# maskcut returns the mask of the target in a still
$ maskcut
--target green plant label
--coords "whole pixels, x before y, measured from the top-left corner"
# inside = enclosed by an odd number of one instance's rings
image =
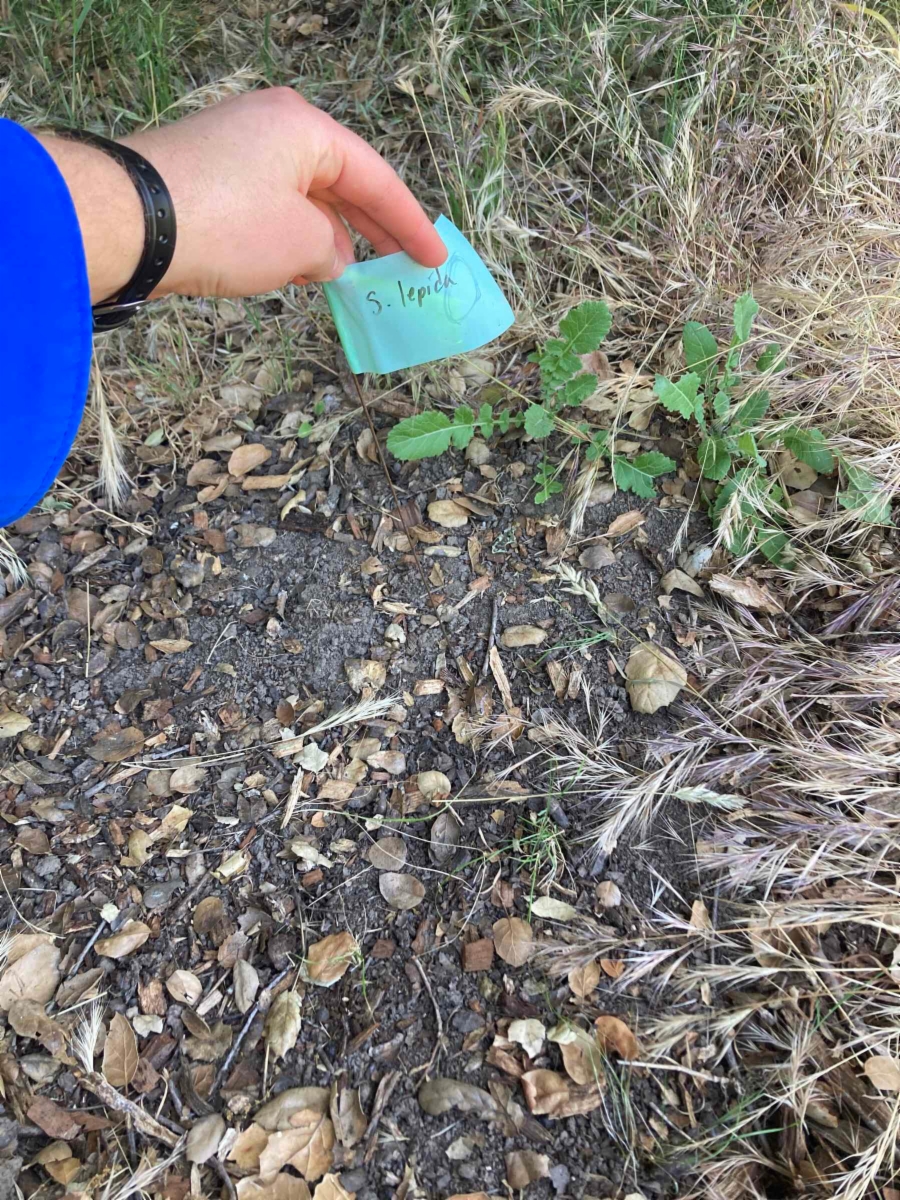
[[[349,366],[353,372],[385,373],[471,351],[496,338],[512,324],[515,316],[499,287],[473,247],[451,221],[441,215],[434,225],[449,253],[441,268],[424,268],[403,252],[348,266],[339,279],[323,286]]]

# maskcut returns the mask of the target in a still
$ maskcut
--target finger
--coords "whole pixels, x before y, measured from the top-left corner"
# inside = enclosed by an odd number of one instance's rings
[[[317,205],[298,196],[297,227],[302,233],[302,250],[299,256],[298,271],[292,278],[293,282],[322,282],[337,278],[343,271],[346,262],[336,243],[337,231],[329,216]],[[344,228],[344,235],[349,242],[349,236]]]
[[[402,248],[399,242],[364,212],[354,205],[348,204],[336,197],[332,197],[331,203],[352,228],[370,242],[379,257],[400,251]]]
[[[349,232],[339,213],[333,205],[321,200],[309,198],[311,203],[328,219],[332,226],[335,244],[338,254],[344,266],[348,265],[354,261],[355,257],[353,245]]]
[[[394,171],[377,152],[360,138],[339,125],[335,133],[342,164],[339,175],[330,185],[328,190],[341,204],[354,207],[375,223],[421,265],[432,267],[441,265],[447,258],[446,248],[422,208]]]

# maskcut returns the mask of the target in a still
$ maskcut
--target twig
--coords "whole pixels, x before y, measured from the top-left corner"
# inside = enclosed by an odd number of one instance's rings
[[[675,1072],[710,1082],[722,1085],[730,1084],[734,1082],[730,1077],[716,1075],[706,1072],[688,1068],[678,1064],[670,1064],[655,1062],[650,1062],[627,1059],[622,1059],[622,1066],[634,1067]]]
[[[260,1008],[260,1004],[270,995],[272,991],[295,967],[288,967],[277,975],[273,979],[261,993],[259,998],[249,1011],[242,1026],[212,1084],[206,1098],[209,1102],[214,1099],[227,1076],[245,1038]]]
[[[490,655],[495,642],[498,622],[499,608],[499,602],[496,596],[493,600],[491,619],[484,658],[477,682],[480,684],[487,674],[490,666]]]
[[[84,947],[75,963],[67,974],[67,978],[72,978],[77,972],[91,950],[99,938],[107,923],[104,919],[101,919],[96,929]]]
[[[93,1093],[107,1106],[130,1117],[136,1129],[145,1136],[160,1141],[173,1150],[179,1143],[184,1131],[174,1132],[143,1110],[140,1106],[125,1098],[97,1072],[84,1073],[80,1078],[81,1085]]]
[[[439,1007],[435,999],[430,983],[419,958],[413,958],[413,962],[417,968],[432,1002],[437,1024],[437,1036],[434,1049],[430,1059],[424,1067],[415,1068],[415,1073],[422,1071],[427,1076],[443,1046],[444,1031],[442,1018]]]
[[[237,1200],[236,1191],[233,1183],[224,1164],[218,1158],[214,1154],[206,1163],[212,1168],[222,1182],[230,1200]]]

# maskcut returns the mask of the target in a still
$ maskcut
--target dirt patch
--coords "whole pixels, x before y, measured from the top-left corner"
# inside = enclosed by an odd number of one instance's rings
[[[3,861],[17,930],[29,921],[57,934],[63,975],[100,969],[92,990],[145,1031],[137,1047],[154,1069],[142,1103],[184,1127],[211,1108],[238,1126],[268,1097],[294,1086],[356,1087],[367,1120],[386,1078],[391,1091],[378,1123],[356,1147],[337,1146],[334,1169],[362,1200],[395,1192],[411,1169],[427,1194],[502,1190],[510,1151],[527,1148],[547,1156],[548,1176],[530,1186],[533,1196],[671,1195],[678,1174],[664,1165],[668,1096],[643,1071],[609,1064],[617,1085],[591,1113],[555,1120],[543,1114],[522,1129],[457,1110],[429,1117],[415,1098],[424,1079],[442,1075],[486,1089],[500,1082],[522,1104],[516,1074],[498,1068],[490,1053],[513,1019],[538,1019],[546,1028],[619,1012],[637,1032],[657,996],[614,980],[626,951],[616,954],[588,999],[578,1000],[566,982],[490,954],[480,970],[464,971],[473,942],[490,943],[504,915],[529,919],[536,937],[567,938],[567,924],[531,914],[531,903],[543,892],[633,944],[662,888],[689,897],[687,866],[671,848],[681,817],[645,836],[625,837],[607,860],[583,836],[605,816],[591,790],[561,784],[539,726],[552,714],[587,732],[603,711],[616,755],[632,761],[667,718],[632,713],[620,673],[636,635],[675,649],[690,642],[689,598],[659,587],[688,510],[621,497],[591,506],[578,545],[571,545],[555,511],[529,502],[535,452],[512,440],[477,470],[460,455],[393,470],[402,501],[417,505],[426,537],[417,547],[433,595],[425,592],[380,469],[356,449],[363,426],[350,421],[295,483],[306,499],[280,522],[285,495],[228,485],[219,498],[198,504],[198,490],[166,461],[146,467],[124,525],[88,505],[20,521],[13,542],[33,572],[27,596],[0,600],[6,610],[0,697],[33,722],[2,754]],[[178,967],[201,980],[204,1021],[224,1024],[232,1040],[246,1023],[234,1004],[231,954],[253,963],[263,987],[290,988],[311,944],[348,929],[361,949],[350,970],[328,990],[296,981],[303,998],[299,1038],[280,1063],[266,1053],[263,1010],[254,1016],[219,1086],[227,1045],[210,1062],[189,1059],[185,1006],[150,986]],[[360,702],[349,660],[364,660],[384,672],[376,696],[396,696],[394,707],[367,722],[349,721],[315,736],[325,767],[304,774],[290,757],[278,757],[278,739]],[[17,1074],[5,1107],[27,1127],[22,1146],[29,1157],[44,1143],[28,1114],[32,1094],[47,1095],[66,1110],[91,1101],[72,1062],[50,1060]],[[411,912],[388,907],[368,848],[386,834],[404,840],[407,873],[424,884],[425,899]],[[584,599],[564,592],[554,564],[606,546],[610,564],[586,570],[615,615],[605,630]],[[432,828],[438,812],[415,787],[425,770],[446,775],[459,825],[456,849],[436,862]],[[85,949],[93,933],[120,930],[130,918],[150,927],[146,944],[120,960]],[[281,472],[279,427],[291,398],[273,404],[247,440],[272,451],[265,472]],[[426,517],[430,502],[454,497],[470,503],[464,527],[441,529]],[[496,645],[516,712],[511,715],[491,672],[481,674],[496,608]],[[532,1061],[513,1045],[506,1066],[562,1070],[558,1046],[546,1043]],[[204,760],[197,790],[170,792],[171,768],[189,758]],[[224,910],[216,930],[197,932],[197,905],[219,898]],[[504,632],[519,625],[540,631],[542,644],[508,649]],[[615,516],[639,509],[645,519],[628,533],[602,540]],[[172,838],[157,833],[175,803],[193,814]],[[41,1049],[7,1029],[10,1062]],[[622,902],[604,909],[597,883],[616,884]],[[19,1178],[26,1195],[38,1188],[43,1173],[32,1166]],[[86,1174],[95,1152],[87,1135],[75,1144]],[[301,792],[288,829],[280,825],[296,779]],[[139,730],[136,748],[116,751],[124,728]],[[352,784],[329,800],[326,780]]]

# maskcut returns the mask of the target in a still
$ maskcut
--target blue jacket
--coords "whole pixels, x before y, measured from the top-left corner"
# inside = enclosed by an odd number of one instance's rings
[[[72,445],[83,413],[91,364],[92,326],[89,286],[80,229],[69,191],[53,160],[34,137],[13,122],[0,118],[0,528],[14,521],[41,500],[51,486]]]

